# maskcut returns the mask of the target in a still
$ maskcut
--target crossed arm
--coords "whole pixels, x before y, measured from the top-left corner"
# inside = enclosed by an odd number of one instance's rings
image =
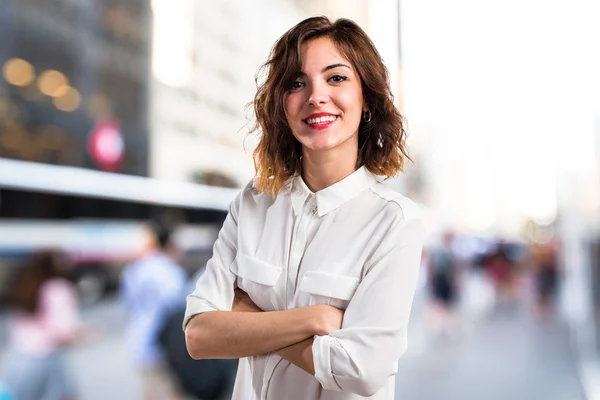
[[[282,311],[264,312],[254,304],[247,294],[237,288],[231,311],[216,311],[199,314],[192,318],[186,327],[186,341],[189,353],[194,359],[209,358],[238,358],[274,352],[312,375],[315,373],[312,351],[313,335],[326,335],[333,331],[341,328],[343,311],[327,305],[312,306]]]

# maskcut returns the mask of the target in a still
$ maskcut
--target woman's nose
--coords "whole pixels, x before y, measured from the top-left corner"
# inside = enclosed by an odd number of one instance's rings
[[[329,101],[329,95],[326,87],[324,87],[321,85],[313,85],[310,92],[307,100],[307,104],[317,107],[317,106],[325,104]]]

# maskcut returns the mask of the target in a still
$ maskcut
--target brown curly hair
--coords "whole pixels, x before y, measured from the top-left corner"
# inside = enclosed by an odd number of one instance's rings
[[[290,178],[302,170],[301,158],[302,150],[300,142],[293,136],[286,117],[284,107],[285,95],[301,72],[301,46],[311,40],[326,36],[334,42],[343,56],[350,62],[360,78],[365,103],[372,116],[368,122],[362,119],[359,128],[359,143],[358,166],[364,166],[372,173],[390,178],[402,170],[406,159],[410,159],[405,143],[406,135],[403,118],[394,104],[389,82],[389,73],[372,41],[356,23],[347,19],[339,19],[332,23],[326,16],[306,18],[284,34],[275,44],[266,63],[259,69],[256,78],[258,88],[254,99],[251,103],[256,121],[250,133],[261,132],[261,137],[253,155],[256,171],[255,183],[259,192],[266,192],[274,197],[286,184]],[[267,78],[259,85],[259,78],[265,74]]]

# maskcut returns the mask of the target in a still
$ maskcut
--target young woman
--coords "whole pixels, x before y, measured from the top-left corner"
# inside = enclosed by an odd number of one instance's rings
[[[387,71],[374,45],[362,29],[346,18],[331,22],[323,16],[304,20],[278,39],[266,64],[266,80],[259,88],[253,104],[261,139],[255,153],[257,176],[235,199],[214,248],[214,255],[189,298],[184,323],[188,350],[193,358],[240,358],[233,399],[393,399],[397,362],[405,350],[408,320],[418,275],[424,229],[416,204],[378,182],[375,175],[391,177],[400,171],[407,156],[402,118],[392,102]]]

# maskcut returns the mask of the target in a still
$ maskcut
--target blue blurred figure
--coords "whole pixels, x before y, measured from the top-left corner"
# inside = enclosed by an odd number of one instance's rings
[[[129,313],[128,342],[137,369],[140,375],[144,399],[177,399],[182,398],[181,390],[167,365],[158,337],[167,316],[185,303],[187,291],[187,273],[175,260],[176,249],[172,242],[172,231],[166,228],[156,226],[149,229],[146,244],[139,258],[125,267],[121,279],[121,298]]]

